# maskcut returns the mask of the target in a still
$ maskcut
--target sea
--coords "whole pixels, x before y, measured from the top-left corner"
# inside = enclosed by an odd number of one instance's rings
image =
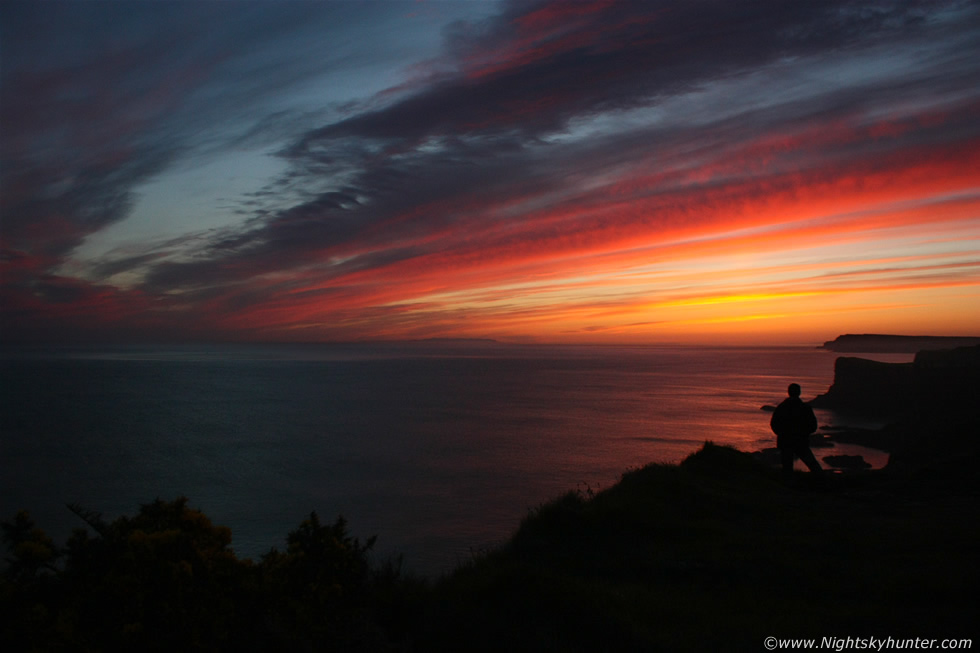
[[[0,357],[0,519],[9,520],[19,508],[28,510],[38,525],[59,542],[85,524],[65,506],[73,503],[111,518],[135,514],[142,503],[185,496],[216,524],[231,527],[236,555],[257,559],[272,548],[284,549],[287,534],[314,510],[324,523],[345,517],[350,534],[363,540],[377,535],[373,556],[379,561],[399,557],[404,571],[433,579],[506,542],[530,511],[570,491],[597,492],[616,483],[624,472],[652,463],[677,463],[709,441],[752,452],[775,446],[764,407],[780,402],[790,381],[802,384],[805,400],[828,390],[837,354],[811,346],[755,347],[513,345],[482,341],[428,343],[36,347],[3,348]],[[851,445],[816,450],[816,454],[857,453],[877,468],[887,463],[886,453]],[[827,411],[816,411],[823,427],[868,426]],[[877,358],[897,362],[912,358],[892,355]]]

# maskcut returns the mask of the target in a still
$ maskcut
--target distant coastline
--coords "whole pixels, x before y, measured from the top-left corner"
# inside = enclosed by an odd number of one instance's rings
[[[980,345],[980,337],[884,335],[880,334],[845,334],[823,344],[819,348],[845,353],[908,353],[913,354],[925,350],[935,350]]]

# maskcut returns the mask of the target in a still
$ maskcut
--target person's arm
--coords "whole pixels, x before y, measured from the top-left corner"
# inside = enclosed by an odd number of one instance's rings
[[[812,409],[808,405],[809,417],[808,434],[812,434],[818,430],[818,422]]]

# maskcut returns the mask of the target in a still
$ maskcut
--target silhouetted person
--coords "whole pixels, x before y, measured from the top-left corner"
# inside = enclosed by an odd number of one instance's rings
[[[777,436],[777,446],[780,451],[783,471],[787,476],[792,473],[795,458],[802,460],[812,472],[819,474],[823,471],[809,447],[809,435],[817,430],[818,424],[812,409],[800,399],[801,391],[800,385],[793,383],[788,386],[788,397],[775,409],[770,422],[771,429]]]

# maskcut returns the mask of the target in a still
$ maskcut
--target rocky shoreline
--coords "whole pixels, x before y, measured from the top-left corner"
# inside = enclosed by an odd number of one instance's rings
[[[858,445],[890,454],[888,467],[945,464],[974,464],[980,452],[976,436],[980,428],[980,344],[945,349],[923,349],[917,352],[913,361],[908,363],[888,363],[856,357],[839,357],[835,362],[834,382],[829,389],[809,402],[811,406],[835,411],[845,419],[850,417],[857,421],[876,420],[887,424],[879,430],[849,426],[825,427],[812,437],[811,446],[815,449],[831,446],[835,443]],[[869,469],[870,465],[858,455],[829,455],[822,458],[825,463],[836,469],[852,470]],[[890,338],[897,338],[905,343],[942,342],[980,339],[888,336],[863,336],[885,342]],[[760,452],[761,457],[771,456],[776,450]],[[859,336],[840,336],[835,342]],[[762,406],[763,410],[773,410],[772,406]],[[881,350],[864,350],[879,354]]]

